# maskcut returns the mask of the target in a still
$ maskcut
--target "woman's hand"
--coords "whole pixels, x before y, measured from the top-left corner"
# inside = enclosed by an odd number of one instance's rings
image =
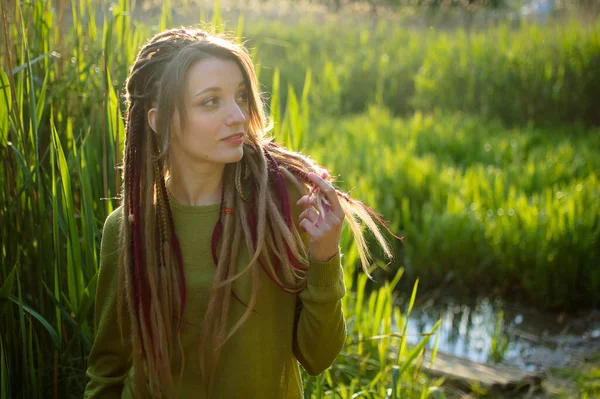
[[[312,260],[319,262],[323,262],[327,261],[337,254],[342,226],[343,221],[345,216],[334,187],[319,176],[313,173],[309,173],[309,177],[319,190],[324,193],[330,205],[324,208],[321,214],[313,207],[314,200],[310,194],[301,197],[297,202],[298,205],[303,205],[306,209],[299,215],[299,226],[310,235],[309,255]]]

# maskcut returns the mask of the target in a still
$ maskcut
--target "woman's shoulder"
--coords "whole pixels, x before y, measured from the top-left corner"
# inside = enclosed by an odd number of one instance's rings
[[[103,260],[104,258],[103,264],[117,264],[117,258],[112,258],[113,256],[117,256],[119,248],[121,224],[123,211],[121,206],[119,206],[110,213],[105,220],[102,232],[101,247],[101,255]]]
[[[111,212],[107,217],[104,223],[103,231],[103,235],[107,235],[113,237],[117,237],[120,230],[122,221],[123,213],[123,207],[120,205]]]

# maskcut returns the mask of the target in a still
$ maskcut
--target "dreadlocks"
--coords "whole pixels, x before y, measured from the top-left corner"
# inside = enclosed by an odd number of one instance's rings
[[[255,306],[259,273],[263,270],[278,287],[292,294],[300,292],[305,286],[308,255],[300,235],[292,220],[286,182],[291,182],[301,192],[306,192],[311,183],[308,173],[326,174],[325,170],[308,157],[275,145],[265,136],[268,130],[257,80],[250,57],[244,47],[222,36],[210,35],[201,30],[173,29],[156,35],[139,52],[126,83],[126,136],[124,152],[121,240],[119,288],[126,296],[119,296],[119,323],[121,330],[126,316],[131,326],[136,397],[174,397],[176,384],[172,377],[171,360],[174,343],[178,343],[182,355],[180,330],[186,299],[185,278],[181,251],[175,229],[165,182],[169,172],[168,152],[173,115],[176,111],[184,124],[186,112],[181,95],[187,70],[200,60],[212,57],[235,61],[242,72],[248,91],[249,127],[242,160],[225,166],[220,215],[212,236],[212,253],[216,268],[208,309],[202,326],[200,355],[203,378],[210,387],[222,345],[247,319]],[[389,248],[373,219],[381,220],[368,207],[338,191],[343,209],[355,238],[364,270],[369,265],[369,252],[364,239],[361,226],[366,225],[373,233],[387,255],[391,256]],[[252,292],[244,314],[230,330],[227,326],[227,316],[232,299],[238,300],[231,283],[244,273],[251,273]],[[244,247],[251,259],[241,272],[237,271],[238,254]],[[155,132],[149,127],[146,116],[152,107],[159,108]],[[231,217],[221,218],[225,207],[237,210]],[[327,206],[325,200],[318,195],[316,207]],[[247,176],[242,183],[239,177],[242,169]]]

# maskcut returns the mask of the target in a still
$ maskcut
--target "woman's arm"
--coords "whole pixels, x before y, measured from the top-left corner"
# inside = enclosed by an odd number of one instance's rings
[[[96,293],[95,314],[95,340],[88,359],[88,368],[86,374],[89,379],[84,395],[84,399],[109,398],[121,398],[124,382],[131,367],[131,362],[130,358],[131,350],[129,324],[127,318],[123,328],[123,338],[118,327],[117,312],[118,278],[119,274],[119,230],[123,209],[119,207],[108,216],[104,226],[100,254],[100,266]]]
[[[298,303],[293,341],[294,354],[310,375],[317,375],[321,373],[331,365],[343,347],[346,336],[346,328],[341,299],[345,294],[345,288],[341,263],[341,255],[339,251],[339,231],[335,231],[338,226],[329,226],[334,231],[324,232],[307,232],[303,234],[304,243],[311,253],[307,275],[307,284],[305,288],[298,296]],[[297,227],[302,231],[300,220],[304,214],[304,207],[295,203],[300,197],[300,192],[289,183],[288,188],[293,217]],[[319,250],[315,251],[315,239],[321,240]],[[324,260],[323,255],[330,258]],[[321,237],[314,237],[322,233]],[[312,258],[316,254],[317,260]]]
[[[342,309],[342,303],[341,299],[345,293],[345,287],[340,262],[340,257],[339,253],[327,262],[319,262],[311,261],[309,265],[307,286],[299,295],[300,301],[296,316],[297,321],[293,343],[294,353],[296,357],[310,375],[317,375],[321,373],[331,365],[343,347],[346,335],[346,327]]]

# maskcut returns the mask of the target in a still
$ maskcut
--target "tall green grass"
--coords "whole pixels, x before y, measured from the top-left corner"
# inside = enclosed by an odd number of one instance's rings
[[[0,167],[3,190],[0,195],[2,251],[1,276],[2,359],[3,373],[9,377],[2,380],[2,397],[69,397],[83,388],[86,359],[94,338],[91,319],[98,263],[97,256],[101,222],[112,209],[113,201],[99,199],[115,197],[117,188],[114,166],[118,161],[123,134],[123,125],[119,112],[119,102],[110,75],[113,53],[124,62],[131,60],[136,48],[127,38],[127,22],[121,11],[126,9],[126,1],[113,7],[114,15],[105,21],[103,36],[98,38],[94,12],[86,1],[72,2],[72,28],[67,37],[60,36],[52,27],[56,25],[51,2],[15,3],[14,10],[3,8],[3,12],[14,12],[2,35],[7,38],[3,51],[3,64],[10,68],[2,73],[2,103],[6,113],[2,112],[2,143],[3,161]],[[114,45],[129,51],[129,58],[114,49]]]
[[[0,398],[50,398],[79,397],[85,386],[86,359],[94,338],[92,315],[98,268],[98,249],[103,221],[115,206],[120,180],[115,167],[120,164],[124,135],[120,91],[128,69],[139,47],[152,33],[152,26],[132,21],[130,2],[123,0],[101,10],[99,3],[89,0],[71,1],[71,25],[61,34],[54,8],[65,4],[48,2],[15,3],[14,9],[1,2],[2,12],[7,14],[3,33],[4,41],[1,61],[7,68],[0,70],[0,149],[2,156],[0,169],[0,245]],[[392,334],[391,317],[399,324],[402,316],[397,310],[392,311],[392,284],[370,294],[367,311],[377,309],[378,320],[361,316],[367,303],[362,293],[346,296],[344,307],[349,320],[355,320],[348,335],[349,345],[342,360],[324,377],[306,379],[308,397],[325,397],[327,390],[337,390],[342,397],[354,396],[354,391],[367,389],[373,398],[388,389],[426,392],[427,386],[422,381],[412,382],[407,373],[424,344],[414,350],[393,354],[392,337],[375,339],[366,344],[354,345],[352,340],[369,339],[373,335]],[[301,148],[308,142],[309,104],[312,76],[309,69],[303,72],[303,90],[295,90],[287,84],[274,91],[270,103],[278,139],[293,148]],[[171,24],[171,10],[165,2],[158,24],[163,29]],[[351,288],[356,261],[347,262],[346,277]],[[285,106],[277,102],[283,92],[288,97]],[[103,25],[96,25],[100,10],[104,12]],[[380,372],[370,378],[374,360]],[[382,342],[384,351],[375,342]],[[237,29],[241,32],[243,19]]]
[[[543,130],[535,127],[507,129],[498,123],[492,123],[463,114],[418,114],[406,119],[393,118],[389,111],[373,108],[367,114],[344,119],[336,118],[321,122],[311,136],[311,154],[341,175],[340,185],[371,204],[389,221],[393,230],[402,232],[405,238],[401,261],[413,279],[417,275],[430,286],[451,282],[460,283],[464,292],[518,294],[541,307],[562,309],[595,306],[600,303],[600,270],[597,266],[600,255],[600,183],[600,131],[566,127]]]
[[[392,279],[379,284],[375,289],[369,289],[368,279],[365,273],[357,274],[358,254],[345,231],[341,245],[346,248],[344,278],[349,293],[343,298],[343,308],[347,324],[347,338],[345,346],[332,367],[316,378],[311,378],[303,373],[305,384],[305,398],[414,398],[428,398],[431,390],[436,390],[443,383],[442,379],[432,381],[424,374],[424,370],[434,362],[437,349],[437,338],[434,346],[431,364],[421,366],[429,340],[437,331],[441,320],[427,333],[422,335],[418,344],[413,347],[407,347],[407,322],[414,304],[418,285],[414,285],[411,301],[404,314],[395,304],[395,289],[403,275],[404,271],[401,267]],[[438,394],[444,395],[441,389]]]
[[[600,67],[600,18],[594,24],[583,24],[577,21],[540,26],[523,22],[517,29],[507,21],[479,30],[409,29],[401,24],[381,19],[360,23],[331,16],[320,23],[307,18],[296,24],[268,21],[248,22],[246,31],[252,45],[260,46],[262,63],[266,66],[279,65],[282,81],[287,82],[297,89],[301,87],[305,69],[309,66],[315,77],[315,89],[311,91],[311,102],[319,114],[336,115],[365,112],[372,104],[383,105],[398,116],[418,111],[428,112],[437,108],[474,113],[512,125],[525,125],[530,122],[541,125],[580,122],[590,125],[600,125],[600,119],[595,100],[600,96],[600,83],[597,72]],[[263,74],[270,76],[274,71],[265,67]]]

